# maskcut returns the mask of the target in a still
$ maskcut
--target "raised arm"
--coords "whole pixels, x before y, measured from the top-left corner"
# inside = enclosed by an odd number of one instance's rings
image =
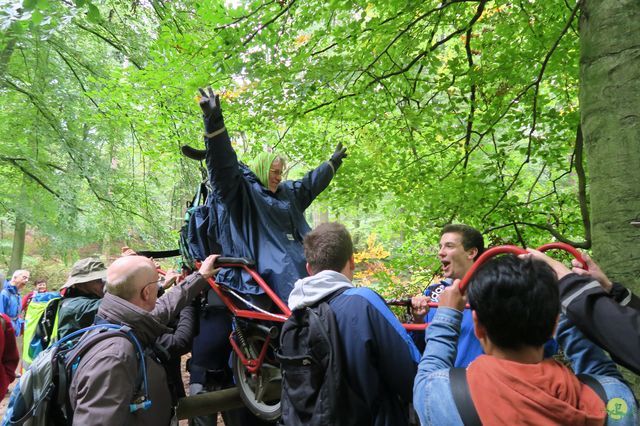
[[[632,294],[632,292],[619,283],[611,281],[597,263],[588,255],[583,253],[583,257],[588,267],[588,270],[582,268],[582,265],[576,260],[572,260],[572,271],[577,274],[590,276],[598,282],[606,293],[610,294],[612,298],[622,306],[628,306],[640,311],[640,298]]]
[[[556,339],[558,343],[563,349],[565,355],[572,363],[572,368],[576,374],[585,374],[607,376],[616,378],[622,381],[622,377],[615,365],[602,349],[586,338],[564,314],[561,314],[556,333]]]
[[[314,169],[305,174],[302,179],[292,182],[291,188],[293,192],[295,200],[300,210],[304,211],[319,194],[326,189],[340,166],[343,159],[347,156],[346,151],[347,148],[342,146],[342,143],[339,143],[336,148],[330,159]]]
[[[199,103],[203,113],[204,125],[204,137],[206,148],[206,162],[212,186],[220,191],[222,198],[226,200],[233,199],[240,187],[242,177],[238,168],[239,164],[224,123],[219,96],[214,94],[210,86],[207,90],[199,89],[201,96]]]
[[[562,309],[567,316],[585,335],[608,351],[613,359],[618,363],[640,375],[640,319],[640,311],[628,306],[624,306],[615,301],[592,277],[569,274],[559,281]]]
[[[546,262],[554,269],[559,279],[559,286],[562,311],[574,325],[591,340],[609,352],[613,360],[640,375],[640,311],[629,306],[624,306],[617,302],[606,290],[607,286],[600,283],[602,279],[594,268],[595,276],[574,274],[560,262],[549,257],[535,250],[526,249],[534,256]]]
[[[168,291],[161,297],[157,299],[156,304],[151,314],[162,324],[166,325],[187,305],[202,291],[208,287],[207,279],[215,275],[219,271],[215,267],[215,260],[219,255],[209,255],[202,263],[198,272],[191,274],[184,282]]]

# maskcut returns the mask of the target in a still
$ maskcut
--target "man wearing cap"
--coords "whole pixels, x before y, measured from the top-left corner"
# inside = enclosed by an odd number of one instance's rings
[[[71,269],[68,279],[61,289],[63,299],[60,304],[58,316],[58,336],[61,338],[75,331],[93,324],[97,312],[104,293],[104,285],[106,277],[106,268],[103,262],[95,258],[85,258],[76,262]]]

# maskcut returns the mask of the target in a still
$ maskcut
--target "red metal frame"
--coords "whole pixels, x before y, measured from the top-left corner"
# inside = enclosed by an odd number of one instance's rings
[[[221,264],[215,266],[226,267],[240,267],[250,274],[251,276],[261,288],[275,304],[283,314],[268,314],[247,309],[240,309],[234,304],[232,300],[220,287],[212,277],[208,279],[209,285],[220,298],[233,315],[239,317],[260,320],[283,322],[292,314],[288,307],[267,284],[260,276],[257,272],[245,265],[231,264]]]
[[[265,341],[261,349],[261,351],[257,359],[249,359],[245,357],[241,348],[236,344],[234,336],[235,332],[232,332],[229,337],[229,340],[234,351],[239,357],[239,358],[249,373],[254,374],[258,373],[266,355],[269,344],[271,340],[271,336],[267,334]]]
[[[209,285],[233,315],[237,317],[255,320],[273,321],[283,323],[292,314],[288,307],[267,284],[257,272],[243,264],[230,264],[226,263],[215,266],[226,267],[240,267],[250,275],[265,293],[274,303],[283,314],[266,313],[245,309],[238,308],[230,296],[217,284],[213,278],[208,279]],[[459,283],[460,290],[464,293],[472,275],[488,259],[500,254],[527,254],[526,250],[516,246],[499,246],[488,249],[477,259]],[[257,359],[247,359],[235,340],[234,331],[229,337],[232,347],[247,370],[252,374],[258,373],[266,355],[271,338],[268,334]],[[542,252],[553,249],[559,249],[569,252],[576,259],[582,263],[584,269],[588,268],[582,256],[574,247],[564,243],[550,243],[539,247],[538,250]],[[424,330],[429,324],[410,324],[402,323],[403,327],[408,331]],[[430,302],[429,307],[438,307],[438,303]]]
[[[213,291],[215,292],[232,314],[235,317],[257,320],[272,321],[284,323],[291,314],[290,309],[267,284],[257,272],[245,265],[241,264],[226,264],[216,264],[217,267],[240,267],[250,275],[265,293],[274,303],[283,314],[264,313],[246,309],[241,309],[237,307],[231,297],[215,282],[214,278],[209,278],[208,282]],[[248,359],[244,354],[242,350],[237,343],[234,330],[230,335],[229,340],[234,351],[250,374],[258,374],[263,363],[272,338],[267,334],[257,359]]]

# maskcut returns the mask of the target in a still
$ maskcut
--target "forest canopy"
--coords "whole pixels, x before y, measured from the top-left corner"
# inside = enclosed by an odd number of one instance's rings
[[[0,171],[0,213],[6,230],[17,217],[48,240],[49,250],[71,256],[79,246],[120,241],[146,248],[175,248],[185,206],[202,176],[198,164],[179,155],[183,143],[202,148],[202,122],[197,102],[197,89],[208,85],[221,94],[226,123],[238,154],[246,162],[265,149],[285,154],[293,177],[329,158],[338,141],[348,146],[348,156],[330,188],[313,204],[313,216],[342,221],[351,229],[361,252],[385,254],[386,265],[379,276],[389,280],[389,270],[420,280],[433,272],[439,228],[450,222],[464,222],[484,231],[488,243],[534,246],[551,241],[564,241],[583,248],[591,247],[588,191],[578,97],[580,57],[577,4],[568,2],[502,1],[359,1],[75,0],[0,0]]]

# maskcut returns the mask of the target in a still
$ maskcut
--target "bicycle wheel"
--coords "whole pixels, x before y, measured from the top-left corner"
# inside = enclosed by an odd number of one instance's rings
[[[253,374],[248,371],[236,353],[232,351],[232,367],[235,383],[239,390],[242,400],[252,413],[262,420],[271,421],[277,420],[281,414],[280,398],[281,390],[281,373],[279,364],[275,356],[277,340],[270,342],[263,364],[257,373]],[[258,329],[244,329],[243,332],[248,352],[243,355],[250,359],[257,359],[266,338],[266,333]]]

